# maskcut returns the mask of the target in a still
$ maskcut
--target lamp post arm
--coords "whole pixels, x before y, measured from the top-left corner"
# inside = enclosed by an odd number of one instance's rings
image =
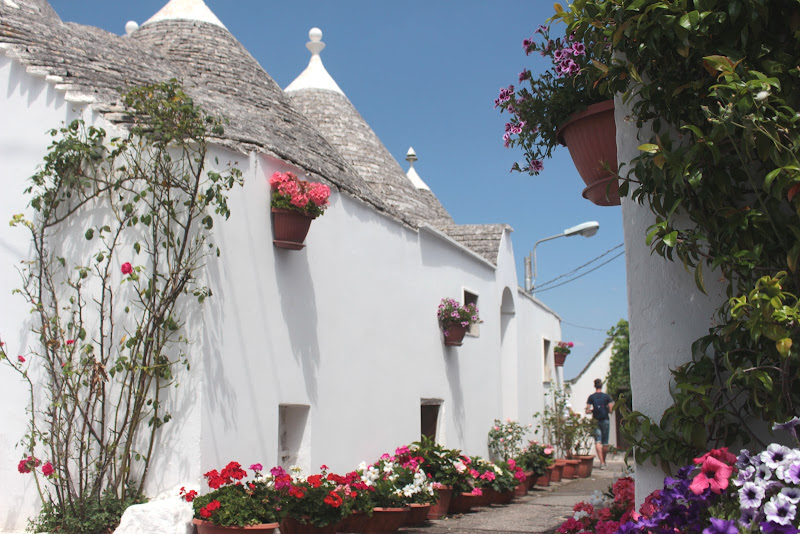
[[[536,248],[542,242],[566,236],[562,233],[541,239],[535,242],[531,253],[533,268],[533,274],[532,281],[528,289],[532,294],[535,287],[535,283],[537,276]]]

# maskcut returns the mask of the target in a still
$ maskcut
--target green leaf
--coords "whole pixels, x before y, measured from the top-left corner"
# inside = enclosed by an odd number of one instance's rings
[[[694,276],[696,285],[702,293],[707,294],[707,292],[704,286],[704,280],[702,262],[699,262],[696,267]]]
[[[643,144],[638,146],[638,150],[649,153],[655,153],[660,151],[660,147],[656,144],[648,143],[647,144]]]
[[[90,228],[86,231],[85,235],[85,239],[90,240],[92,239],[94,234],[94,230],[91,228]]]
[[[665,244],[670,247],[674,247],[677,243],[677,239],[678,233],[677,231],[672,231],[664,236],[662,239]]]

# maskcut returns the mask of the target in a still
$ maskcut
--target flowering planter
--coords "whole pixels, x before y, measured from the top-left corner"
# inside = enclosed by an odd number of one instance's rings
[[[359,534],[363,533],[370,516],[364,512],[356,512],[342,519],[336,528],[337,534],[352,533]]]
[[[302,523],[291,517],[287,516],[280,522],[280,534],[335,534],[337,531],[337,524],[329,525],[324,527],[320,527],[307,523]]]
[[[413,503],[409,505],[411,511],[407,514],[404,526],[418,526],[424,524],[426,521],[432,504],[419,504]]]
[[[452,496],[448,510],[448,514],[453,515],[466,513],[472,508],[478,505],[480,501],[480,497],[476,495],[462,493]]]
[[[449,324],[444,331],[444,344],[447,346],[461,346],[468,327],[465,327],[460,324]]]
[[[579,455],[575,457],[581,462],[578,467],[577,474],[579,478],[587,478],[591,476],[593,468],[593,464],[594,456],[588,455]]]
[[[560,353],[556,353],[558,352],[554,353],[554,360],[555,366],[560,367],[564,365],[567,355],[568,354]]]
[[[555,463],[548,466],[548,469],[550,474],[549,481],[556,483],[561,481],[562,467],[559,463]]]
[[[196,526],[197,534],[229,534],[239,532],[256,533],[271,534],[279,527],[279,523],[273,523],[254,525],[242,527],[228,526],[219,526],[209,522],[193,518],[192,523]]]
[[[586,110],[572,115],[557,131],[557,139],[568,148],[574,164],[587,187],[583,190],[582,195],[596,205],[605,206],[620,205],[619,186],[617,178],[603,167],[605,162],[612,171],[617,171],[616,136],[613,99],[588,106]]]
[[[452,486],[445,486],[437,489],[438,495],[438,501],[432,504],[428,512],[427,519],[439,519],[443,517],[447,514],[453,491]]]
[[[310,227],[311,223],[315,217],[289,209],[272,208],[273,218],[273,243],[275,247],[293,250],[299,250],[305,247],[304,242]]]
[[[395,532],[404,525],[407,516],[410,511],[410,507],[386,508],[377,507],[373,509],[373,514],[369,519],[364,530],[364,534],[379,534]]]

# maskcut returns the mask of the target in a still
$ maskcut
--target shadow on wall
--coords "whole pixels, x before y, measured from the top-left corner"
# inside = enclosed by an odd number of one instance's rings
[[[460,374],[460,364],[457,355],[457,347],[443,346],[444,358],[452,405],[453,420],[457,433],[457,443],[464,443],[464,433],[465,415],[463,391]]]
[[[308,258],[305,251],[294,251],[275,249],[275,272],[281,307],[293,354],[302,367],[307,397],[311,404],[315,405],[318,400],[318,389],[317,374],[320,362],[317,308],[313,282],[308,264]]]

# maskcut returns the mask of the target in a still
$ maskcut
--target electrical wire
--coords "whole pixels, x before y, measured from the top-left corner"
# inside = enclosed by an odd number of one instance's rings
[[[600,255],[568,272],[560,275],[548,281],[542,283],[537,286],[537,288],[543,288],[547,286],[560,279],[573,274],[603,257],[624,245],[624,243],[621,243],[616,246],[606,251]]]
[[[589,270],[584,272],[579,275],[558,284],[553,285],[542,290],[535,287],[531,292],[535,294],[547,291],[561,286],[576,280],[592,272],[609,263],[620,256],[624,255],[624,251],[623,251],[608,260]]]
[[[572,323],[569,322],[562,319],[561,323],[577,328],[585,329],[590,330],[601,332],[607,332],[608,329],[604,329],[598,328],[579,325]]]

